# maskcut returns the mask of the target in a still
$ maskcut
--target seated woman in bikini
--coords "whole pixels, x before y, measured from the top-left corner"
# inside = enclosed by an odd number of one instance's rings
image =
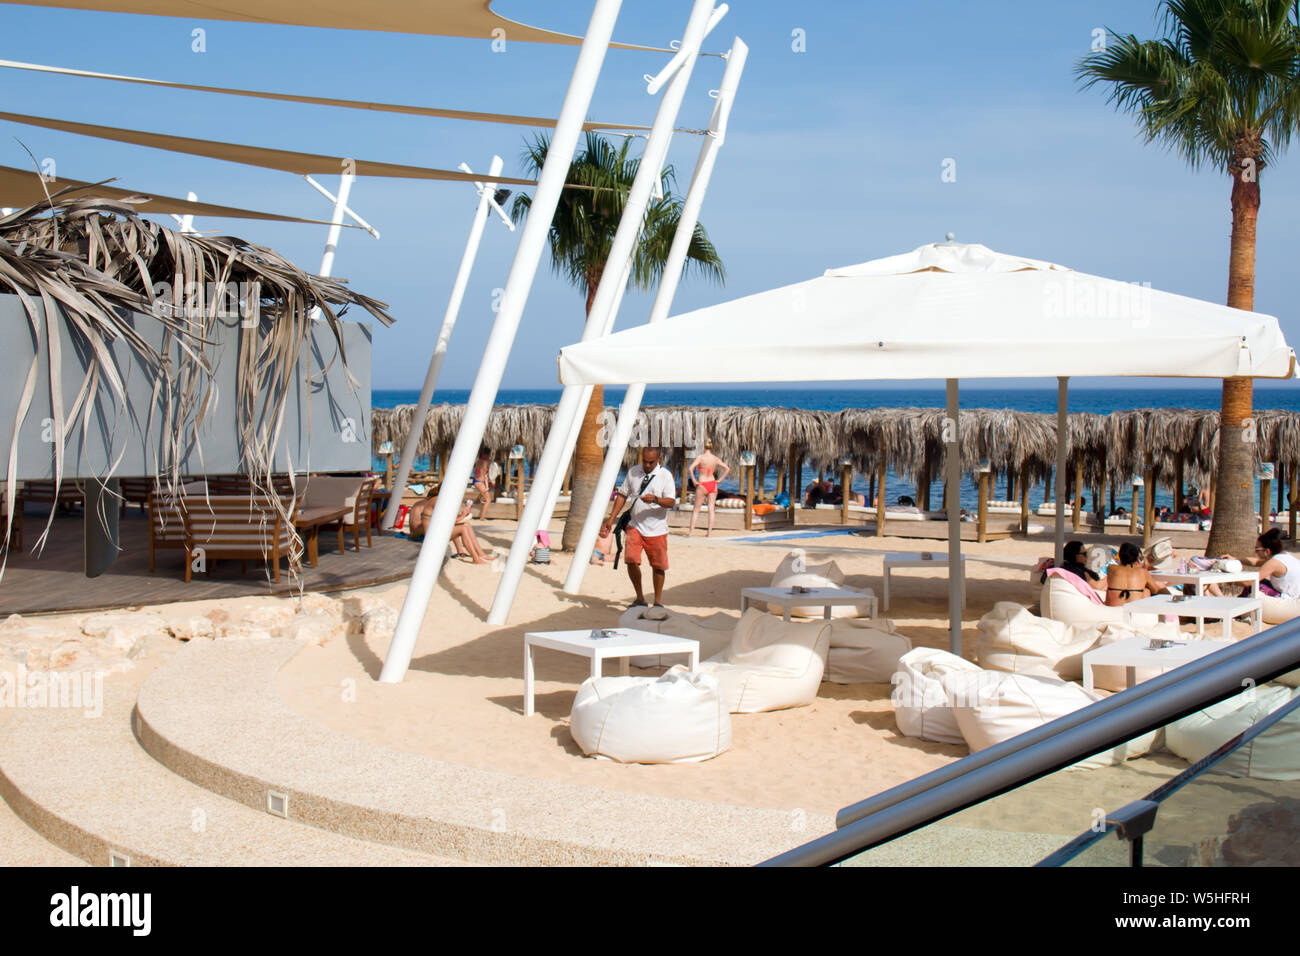
[[[688,536],[693,535],[701,507],[707,498],[708,510],[708,522],[706,536],[710,536],[714,526],[716,502],[719,482],[725,479],[731,469],[713,451],[712,441],[706,441],[703,453],[690,464],[688,471],[694,480],[696,487],[693,513],[689,528]]]
[[[1107,585],[1105,602],[1107,606],[1120,606],[1159,593],[1168,592],[1168,587],[1152,578],[1150,572],[1141,558],[1141,550],[1130,542],[1125,542],[1119,549],[1119,563],[1111,566],[1107,573]]]
[[[457,549],[455,557],[469,557],[474,564],[485,564],[489,562],[469,522],[469,517],[473,502],[465,502],[459,513],[450,538],[451,542]],[[423,538],[434,509],[440,489],[440,485],[435,485],[426,498],[411,507],[408,518],[409,535],[413,539]]]

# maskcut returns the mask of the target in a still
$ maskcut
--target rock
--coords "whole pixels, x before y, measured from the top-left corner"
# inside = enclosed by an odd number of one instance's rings
[[[323,645],[336,635],[345,632],[345,627],[341,622],[326,615],[298,615],[280,630],[280,636],[317,646]]]
[[[103,641],[107,648],[116,652],[121,658],[134,659],[140,654],[146,639],[146,635],[132,633],[119,627],[115,626],[110,628],[104,636]]]
[[[74,641],[64,641],[49,651],[45,668],[51,670],[60,670],[68,668],[82,657],[85,649],[82,645]]]
[[[294,615],[294,609],[286,602],[275,604],[258,604],[245,611],[241,616],[241,623],[250,627],[263,629],[269,632],[273,632],[287,624]]]
[[[81,630],[83,634],[93,637],[105,637],[111,629],[116,629],[120,632],[138,638],[165,633],[165,625],[161,616],[155,613],[139,612],[122,613],[114,612],[94,615],[81,622]]]
[[[1249,866],[1292,867],[1300,865],[1300,800],[1279,796],[1270,801],[1251,804],[1231,816],[1226,837],[1220,839],[1218,849],[1224,865],[1234,867]]]
[[[364,612],[361,618],[362,632],[367,640],[392,638],[398,618],[397,612],[386,605],[378,605]]]
[[[181,641],[187,641],[215,638],[216,630],[213,620],[209,617],[194,615],[166,621],[165,628],[172,638]]]
[[[217,639],[224,640],[268,640],[273,638],[272,633],[265,628],[243,622],[233,624],[227,623],[218,626],[216,634]]]
[[[345,614],[345,608],[341,602],[326,595],[308,592],[304,594],[298,604],[298,614],[322,615],[341,620]]]
[[[228,622],[231,617],[225,609],[218,607],[210,610],[204,616],[215,626]]]

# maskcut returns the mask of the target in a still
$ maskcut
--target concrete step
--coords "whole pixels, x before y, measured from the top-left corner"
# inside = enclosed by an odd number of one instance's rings
[[[423,866],[449,863],[430,855],[361,841],[256,811],[203,789],[175,775],[144,752],[132,732],[133,707],[145,669],[111,676],[103,682],[103,715],[96,717],[74,708],[19,709],[11,713],[0,727],[0,794],[19,820],[51,845],[91,865],[179,865],[208,866]]]
[[[742,865],[759,862],[834,828],[831,818],[810,816],[796,832],[788,812],[673,799],[537,780],[442,762],[418,755],[377,747],[340,734],[293,711],[275,692],[275,674],[302,647],[291,640],[190,643],[143,684],[137,706],[137,733],[143,748],[168,769],[204,788],[252,808],[264,808],[275,793],[287,801],[287,818],[367,841],[381,842],[436,855],[491,864],[673,864]]]
[[[46,840],[19,818],[6,802],[0,800],[0,867],[86,867],[85,862]]]

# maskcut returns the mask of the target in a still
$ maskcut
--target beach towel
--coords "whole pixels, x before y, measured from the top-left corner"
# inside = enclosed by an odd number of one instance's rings
[[[1105,605],[1104,601],[1095,590],[1073,573],[1061,568],[1049,568],[1046,573],[1048,577],[1060,577],[1071,585],[1094,604]]]

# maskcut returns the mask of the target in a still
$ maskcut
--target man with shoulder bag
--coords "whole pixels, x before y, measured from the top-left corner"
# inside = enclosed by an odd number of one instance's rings
[[[667,551],[668,533],[667,513],[676,503],[676,487],[670,471],[659,464],[659,449],[651,446],[642,449],[641,464],[631,468],[615,497],[612,514],[602,525],[601,536],[610,534],[617,515],[620,525],[626,523],[626,561],[628,574],[636,594],[632,607],[646,606],[640,566],[643,552],[648,559],[652,572],[655,606],[662,606],[662,594],[668,563]],[[631,501],[626,514],[619,515],[625,503]]]

